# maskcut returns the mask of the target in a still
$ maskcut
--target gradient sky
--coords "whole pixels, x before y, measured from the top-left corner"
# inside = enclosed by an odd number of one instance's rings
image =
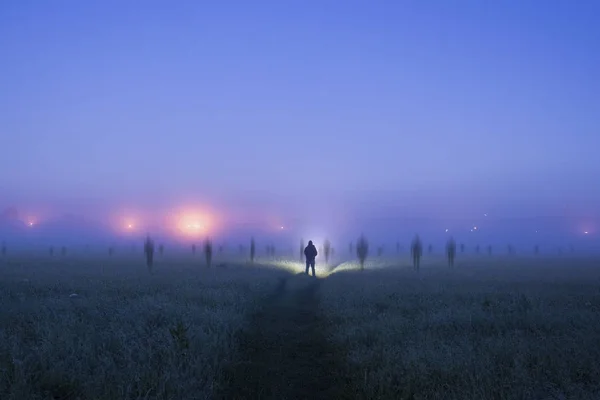
[[[491,211],[505,215],[598,215],[600,200],[600,30],[598,1],[464,1],[114,1],[53,1],[3,0],[0,4],[0,206],[11,204],[98,213],[121,207],[166,208],[199,201],[240,216],[258,212],[284,218],[337,218],[344,214],[369,216],[475,214]]]

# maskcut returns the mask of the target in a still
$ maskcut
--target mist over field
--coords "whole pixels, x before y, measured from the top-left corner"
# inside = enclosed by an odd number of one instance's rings
[[[481,400],[600,399],[600,172],[598,120],[600,113],[600,3],[591,1],[301,1],[44,1],[2,0],[0,4],[0,400],[324,399]]]

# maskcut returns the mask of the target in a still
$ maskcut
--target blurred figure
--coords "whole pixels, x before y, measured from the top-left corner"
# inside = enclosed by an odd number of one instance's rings
[[[303,258],[303,254],[305,247],[304,240],[302,239],[301,238],[300,247],[300,260],[301,262]]]
[[[454,266],[454,261],[456,253],[456,243],[453,238],[448,239],[447,248],[447,255],[450,268]]]
[[[204,251],[207,267],[210,267],[212,262],[213,249],[213,245],[211,240],[208,237],[205,241],[204,246]]]
[[[476,254],[479,254],[480,252],[480,245],[476,245],[475,250]]]
[[[428,253],[431,254],[432,254],[433,250],[433,246],[430,244],[428,247]]]
[[[152,239],[151,239],[149,235],[148,234],[144,243],[144,252],[146,257],[146,261],[148,269],[151,270],[152,266],[153,266],[154,248],[154,243]]]
[[[328,265],[330,256],[331,254],[331,245],[330,241],[326,239],[324,243],[323,247],[325,258],[325,264]]]
[[[364,270],[364,266],[368,253],[369,245],[367,240],[363,233],[361,235],[357,241],[356,247],[357,253],[358,259],[359,257],[360,266],[361,270]]]
[[[254,238],[252,236],[251,240],[250,249],[250,260],[253,264],[255,257],[256,249],[255,242]]]
[[[306,274],[309,275],[309,266],[310,268],[311,266],[312,270],[313,277],[316,276],[315,270],[316,256],[318,255],[317,248],[316,248],[311,240],[309,240],[308,244],[304,250],[304,252],[306,263]]]
[[[539,255],[539,245],[535,245],[534,248],[534,253],[535,255]]]
[[[414,269],[419,270],[420,266],[420,261],[423,251],[422,244],[420,239],[418,235],[416,235],[415,238],[412,243],[411,248],[411,255],[413,259],[413,263]]]
[[[465,251],[465,247],[464,243],[461,243],[460,245],[460,249],[461,253],[464,253]]]

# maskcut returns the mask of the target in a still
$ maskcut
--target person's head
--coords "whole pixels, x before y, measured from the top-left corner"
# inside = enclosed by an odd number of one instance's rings
[[[313,244],[312,240],[309,240],[308,243],[309,246],[312,246]]]

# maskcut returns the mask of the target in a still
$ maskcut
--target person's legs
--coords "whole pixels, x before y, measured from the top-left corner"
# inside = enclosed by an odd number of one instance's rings
[[[309,273],[309,268],[310,264],[309,260],[306,260],[306,268],[305,272],[307,276]]]
[[[312,271],[313,277],[316,276],[315,271],[315,261],[312,261],[311,264]]]

